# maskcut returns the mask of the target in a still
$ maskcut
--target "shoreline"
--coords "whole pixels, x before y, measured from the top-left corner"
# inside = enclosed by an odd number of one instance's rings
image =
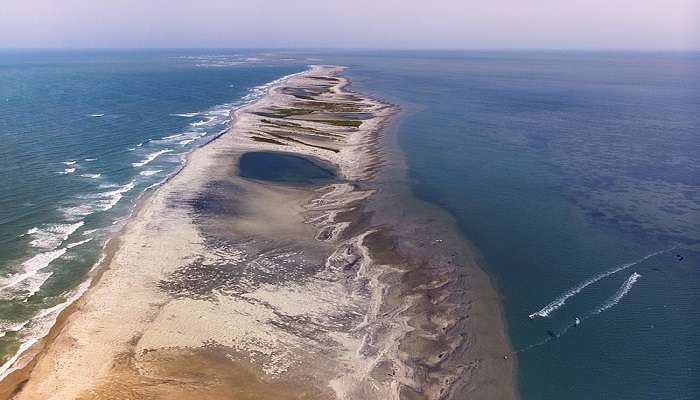
[[[101,251],[100,257],[87,272],[86,279],[70,292],[77,292],[73,298],[66,301],[67,305],[59,311],[47,332],[42,336],[35,339],[34,343],[24,350],[17,353],[13,362],[7,366],[8,373],[3,371],[3,375],[0,379],[0,398],[6,398],[20,386],[37,360],[45,349],[45,342],[50,342],[50,338],[56,335],[67,317],[75,311],[78,303],[82,301],[87,293],[97,282],[104,271],[109,261],[118,247],[118,240],[125,230],[129,221],[137,215],[139,211],[153,194],[162,186],[166,184],[178,174],[182,169],[186,167],[192,154],[196,150],[213,142],[228,132],[235,121],[235,111],[247,107],[258,100],[254,101],[237,108],[231,109],[229,113],[230,121],[227,128],[213,135],[211,139],[185,156],[182,164],[160,181],[148,186],[136,199],[128,214],[124,219],[125,223],[105,241]],[[256,88],[266,91],[290,78],[305,73],[301,71],[278,78]],[[83,285],[87,286],[83,291],[78,290]],[[23,363],[22,367],[16,367],[17,363]],[[66,303],[62,303],[56,306],[61,306]],[[243,99],[251,95],[247,94]]]
[[[389,193],[386,199],[374,199],[374,202],[382,202],[386,204],[391,204],[391,197],[397,197],[414,204],[409,208],[421,210],[415,214],[426,214],[431,225],[437,220],[437,225],[446,228],[444,233],[453,237],[456,246],[465,248],[470,260],[465,264],[465,268],[474,270],[485,281],[478,291],[490,299],[490,307],[497,312],[494,319],[478,322],[486,326],[492,325],[488,330],[500,336],[501,342],[492,355],[493,360],[497,365],[504,361],[503,356],[508,356],[506,366],[502,365],[496,369],[510,370],[510,379],[504,379],[502,383],[509,387],[499,393],[487,392],[478,389],[470,391],[471,398],[482,398],[486,399],[501,398],[520,399],[517,387],[517,365],[518,359],[508,335],[508,324],[502,304],[502,296],[497,289],[496,276],[490,273],[478,248],[474,246],[459,228],[455,217],[446,210],[437,205],[421,199],[413,194],[408,177],[408,170],[406,157],[398,142],[398,130],[402,119],[417,111],[415,107],[403,105],[384,132],[380,146],[387,154],[385,158],[388,162],[382,169],[382,179],[399,183],[380,188],[379,193]],[[377,222],[390,224],[396,216],[386,216]],[[482,379],[489,381],[494,378],[487,373]],[[397,102],[393,98],[389,102]],[[490,386],[490,382],[486,382],[486,386]],[[382,208],[386,212],[387,206]],[[375,95],[380,98],[379,94]]]
[[[67,292],[72,296],[67,297],[67,301],[53,307],[62,307],[55,316],[51,325],[43,335],[33,339],[32,344],[24,350],[20,350],[15,354],[14,359],[0,374],[0,398],[5,398],[7,392],[12,390],[21,383],[21,378],[14,378],[15,375],[23,376],[35,361],[35,355],[40,354],[44,349],[43,343],[53,334],[55,330],[60,328],[60,321],[73,312],[76,303],[80,302],[88,290],[94,285],[104,271],[102,266],[112,257],[114,249],[119,246],[114,243],[124,231],[128,222],[135,216],[151,195],[163,185],[168,183],[172,179],[186,166],[193,151],[214,141],[229,131],[235,120],[234,112],[246,107],[258,100],[249,101],[244,105],[230,110],[229,115],[230,119],[227,128],[213,135],[211,139],[185,155],[183,162],[163,179],[147,187],[138,195],[127,216],[121,220],[126,222],[116,231],[110,235],[102,246],[99,258],[86,273],[86,278],[74,288]],[[266,91],[290,78],[305,73],[301,71],[280,77],[257,87],[253,89]],[[250,93],[242,97],[243,100],[252,95]],[[16,364],[23,364],[19,368]],[[82,290],[81,286],[86,286]]]
[[[18,398],[96,398],[126,391],[135,395],[205,396],[214,399],[240,389],[264,398],[400,398],[421,392],[428,398],[444,398],[463,386],[465,367],[477,346],[462,337],[465,319],[451,315],[475,308],[464,308],[462,271],[447,257],[438,264],[404,264],[406,253],[391,252],[404,246],[427,260],[427,254],[411,244],[421,233],[401,244],[386,226],[373,224],[370,206],[383,188],[374,188],[372,179],[387,161],[378,143],[396,107],[345,89],[350,81],[339,76],[343,68],[316,66],[272,86],[265,97],[235,111],[230,129],[191,154],[183,167],[142,201],[114,242],[114,251],[83,296],[70,305],[64,319],[33,364]],[[273,150],[318,157],[337,166],[346,180],[319,188],[288,188],[248,181],[235,176],[235,162],[244,152]],[[209,365],[196,380],[186,367],[175,367],[185,359],[193,365]],[[109,310],[132,311],[138,321],[122,321]],[[476,360],[466,371],[485,371],[491,361]],[[70,373],[100,364],[82,377]],[[371,119],[353,119],[371,109]],[[204,317],[205,326],[186,326]],[[508,388],[499,398],[513,397]],[[127,292],[131,303],[124,305],[123,297]]]

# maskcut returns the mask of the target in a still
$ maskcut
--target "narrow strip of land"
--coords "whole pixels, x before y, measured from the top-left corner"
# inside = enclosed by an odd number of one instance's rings
[[[379,223],[372,215],[387,204],[367,208],[377,189],[372,183],[383,162],[377,139],[396,107],[348,90],[340,67],[316,66],[273,87],[262,100],[237,111],[230,131],[191,154],[185,167],[144,201],[118,239],[99,280],[59,322],[56,331],[33,365],[11,377],[20,384],[16,399],[348,399],[449,398],[456,392],[474,394],[473,398],[513,398],[511,361],[502,359],[507,350],[496,294],[458,237],[426,245],[425,234],[408,220]],[[255,152],[284,152],[337,168],[338,179],[327,183],[291,184],[240,177],[240,157]]]

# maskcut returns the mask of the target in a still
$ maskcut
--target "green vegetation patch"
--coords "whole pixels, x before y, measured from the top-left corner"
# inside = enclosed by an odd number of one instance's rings
[[[288,144],[269,138],[268,138],[257,136],[251,136],[250,138],[255,141],[258,142],[268,143],[272,144],[281,145],[286,145]]]
[[[272,125],[286,127],[292,127],[294,128],[301,127],[301,124],[296,123],[288,121],[272,121],[268,119],[263,118],[262,120],[261,118],[261,122]]]
[[[329,81],[336,82],[340,80],[338,78],[330,77],[326,77],[312,76],[311,78],[313,79]]]
[[[276,115],[279,115],[281,119],[282,118],[298,115],[305,115],[310,113],[311,112],[307,109],[297,108],[276,108],[271,111]]]
[[[307,101],[303,102],[296,102],[294,105],[298,107],[303,108],[311,109],[328,112],[359,112],[363,111],[368,106],[362,103],[342,102],[333,102],[311,101]]]
[[[363,121],[355,120],[317,120],[319,121],[314,121],[317,122],[324,123],[336,126],[349,127],[359,128],[361,126],[362,122]]]
[[[273,108],[268,111],[264,112],[256,112],[255,115],[267,118],[284,118],[297,115],[305,115],[311,113],[312,111],[304,109],[298,108]]]

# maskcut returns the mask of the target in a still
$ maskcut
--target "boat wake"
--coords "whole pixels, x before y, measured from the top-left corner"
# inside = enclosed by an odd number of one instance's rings
[[[581,317],[577,317],[574,323],[568,325],[558,331],[548,331],[548,336],[542,340],[516,351],[517,354],[543,345],[554,339],[562,337],[565,334],[573,327],[578,327],[582,322],[598,315],[618,304],[630,291],[634,285],[642,275],[635,272],[633,272],[611,297],[594,309]]]
[[[634,272],[623,284],[614,295],[605,302],[600,306],[590,313],[590,316],[599,314],[612,307],[619,303],[622,299],[630,291],[632,287],[642,275]]]
[[[672,250],[678,246],[673,246],[667,249],[654,252],[632,262],[621,265],[594,276],[582,282],[568,290],[539,310],[529,315],[530,320],[537,317],[546,318],[550,316],[550,314],[562,307],[570,298],[576,295],[589,286],[605,278],[639,264],[657,255],[665,253]]]

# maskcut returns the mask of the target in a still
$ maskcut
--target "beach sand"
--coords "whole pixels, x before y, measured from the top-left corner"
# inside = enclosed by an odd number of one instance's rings
[[[449,217],[410,197],[406,190],[377,179],[388,161],[379,139],[396,114],[397,107],[348,90],[341,66],[315,66],[278,84],[260,101],[236,111],[230,131],[191,154],[184,169],[144,200],[115,243],[98,280],[60,319],[33,363],[9,376],[0,389],[20,399],[444,399],[515,399],[513,363],[501,315],[499,298],[487,276],[478,266],[477,257],[451,225]],[[239,177],[238,160],[244,153],[262,151],[286,152],[315,157],[337,167],[341,178],[331,184],[289,185]]]

